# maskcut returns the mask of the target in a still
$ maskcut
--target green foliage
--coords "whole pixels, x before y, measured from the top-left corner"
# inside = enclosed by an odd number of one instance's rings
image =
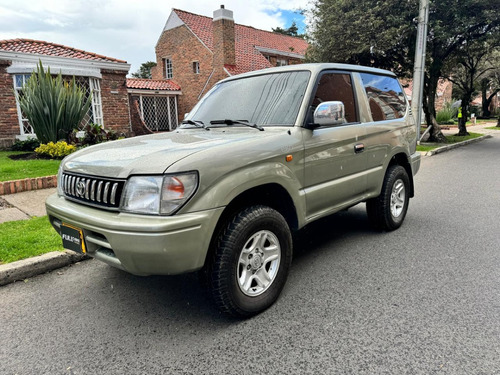
[[[61,74],[54,78],[50,72],[50,68],[45,72],[41,62],[40,62],[36,72],[33,73],[30,78],[23,87],[21,94],[16,93],[21,108],[32,126],[37,137],[41,143],[55,142],[66,137],[80,123],[90,107],[91,101],[90,97],[85,99],[85,92],[76,83],[74,78],[69,82],[64,82]]]
[[[442,125],[446,124],[447,125],[454,124],[453,118],[457,116],[457,110],[454,108],[452,108],[450,103],[446,103],[443,109],[437,112],[436,116],[436,120],[438,124]]]
[[[85,146],[93,145],[104,142],[119,139],[119,135],[113,130],[108,130],[104,129],[102,125],[96,124],[89,124],[83,129],[84,135],[83,137],[77,137],[78,131],[74,130],[69,137],[70,142],[80,147]]]
[[[33,151],[38,147],[40,146],[40,141],[36,138],[27,138],[29,139],[23,141],[19,140],[16,140],[14,144],[11,146],[11,150],[14,151]]]
[[[56,175],[60,164],[59,160],[40,159],[32,160],[25,160],[21,159],[17,160],[13,160],[9,157],[16,157],[27,153],[19,152],[10,152],[2,151],[0,154],[0,181],[10,181],[20,179]]]
[[[417,33],[412,19],[418,15],[418,2],[414,0],[406,1],[391,0],[374,2],[370,0],[315,0],[312,15],[316,21],[311,34],[311,47],[307,55],[309,61],[347,63],[390,69],[401,75],[411,72],[413,53],[411,39]]]
[[[135,78],[140,78],[151,79],[152,77],[151,69],[157,65],[157,62],[148,61],[146,62],[141,64],[139,70],[134,73],[130,74]]]
[[[0,242],[3,246],[0,246],[0,264],[4,263],[8,263],[35,256],[54,251],[63,251],[62,242],[60,237],[50,224],[47,216],[25,220],[1,223],[0,226]]]
[[[378,67],[392,70],[401,77],[412,77],[417,29],[414,20],[418,16],[419,0],[402,1],[398,0],[373,1],[369,0],[313,0],[312,17],[315,21],[312,30],[307,57],[308,61],[350,63]],[[427,123],[434,125],[435,119],[435,100],[438,82],[441,77],[447,77],[451,74],[446,63],[452,57],[466,48],[469,43],[479,39],[500,40],[500,21],[498,2],[483,0],[430,0],[427,46],[426,54],[427,58],[424,88],[424,108]],[[432,126],[431,137],[437,140],[442,139],[438,126]]]
[[[446,136],[447,144],[450,144],[462,142],[471,139],[477,138],[483,136],[483,134],[473,133],[469,133],[469,135],[465,136],[448,135]],[[439,147],[442,147],[442,145],[443,144],[430,142],[430,143],[426,142],[417,146],[417,151],[424,152],[433,150]]]
[[[56,143],[50,142],[46,144],[42,144],[34,151],[41,155],[46,156],[57,159],[61,159],[77,150],[76,146],[68,144],[64,141],[60,141]]]
[[[295,21],[292,21],[291,27],[284,29],[280,27],[272,28],[272,32],[285,35],[296,37],[304,37],[304,35],[298,34],[298,28]]]

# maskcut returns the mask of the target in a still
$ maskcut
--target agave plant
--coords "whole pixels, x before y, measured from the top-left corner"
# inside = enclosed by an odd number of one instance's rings
[[[79,125],[89,108],[91,103],[91,97],[85,98],[85,91],[77,85],[74,78],[69,82],[65,82],[60,73],[55,77],[52,76],[49,68],[45,71],[40,60],[37,71],[32,74],[23,87],[21,94],[17,94],[20,107],[32,126],[37,137],[41,143],[56,142],[61,139],[65,139],[70,132]]]

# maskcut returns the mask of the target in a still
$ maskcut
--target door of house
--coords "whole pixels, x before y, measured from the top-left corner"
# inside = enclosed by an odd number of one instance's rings
[[[177,127],[177,101],[175,96],[160,96],[140,95],[140,103],[141,117],[148,128],[153,131],[171,131]]]

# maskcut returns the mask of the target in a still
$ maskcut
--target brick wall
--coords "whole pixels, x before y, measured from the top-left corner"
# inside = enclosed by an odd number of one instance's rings
[[[182,120],[185,113],[189,112],[196,103],[202,90],[203,94],[210,89],[217,80],[225,77],[221,77],[220,74],[214,75],[203,91],[203,89],[213,69],[212,63],[213,59],[213,55],[187,27],[183,25],[176,28],[163,32],[155,49],[157,60],[157,66],[152,69],[152,79],[165,79],[164,58],[168,57],[172,59],[173,69],[173,76],[172,80],[181,86],[182,94],[178,98],[178,107],[179,119]],[[198,61],[200,66],[200,73],[196,75],[193,71],[193,61]]]
[[[15,136],[20,134],[17,110],[15,96],[13,90],[13,80],[12,75],[8,74],[6,70],[11,63],[10,61],[0,60],[0,144],[7,144],[15,138]]]
[[[131,135],[131,125],[129,109],[129,102],[126,84],[126,72],[109,70],[102,70],[101,91],[104,127],[127,135]]]
[[[234,21],[226,19],[220,19],[213,22],[213,34],[214,66],[217,67],[225,65],[236,65],[235,48],[235,40]]]
[[[53,175],[53,176],[40,177],[32,178],[28,178],[20,180],[0,182],[0,195],[5,195],[34,190],[50,188],[57,187],[57,176]]]

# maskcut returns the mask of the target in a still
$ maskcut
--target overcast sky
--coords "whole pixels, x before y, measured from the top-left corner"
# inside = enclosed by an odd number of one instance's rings
[[[27,38],[52,42],[124,60],[132,65],[130,72],[136,71],[142,62],[155,60],[154,47],[173,7],[194,13],[212,17],[213,11],[223,5],[234,12],[234,22],[266,30],[277,27],[289,27],[294,19],[303,28],[303,17],[294,12],[299,9],[308,7],[311,0],[220,0],[216,1],[184,0],[160,1],[154,0],[0,0],[0,39]]]

